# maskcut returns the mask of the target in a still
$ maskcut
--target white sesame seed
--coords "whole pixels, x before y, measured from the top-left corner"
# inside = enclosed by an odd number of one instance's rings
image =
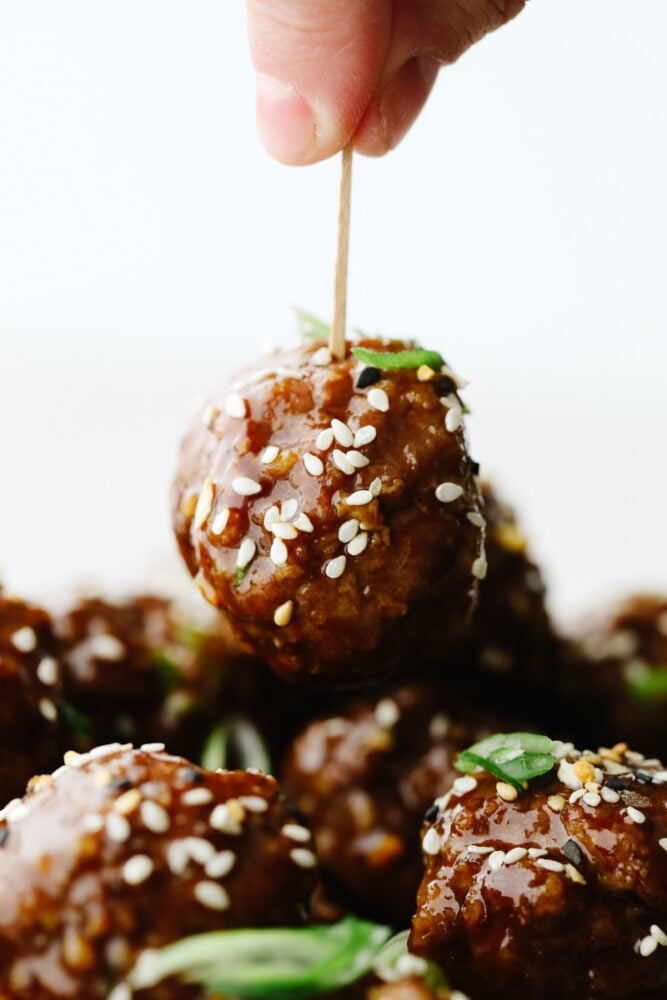
[[[374,714],[376,722],[381,728],[388,729],[392,728],[400,719],[400,711],[395,701],[390,698],[383,698],[376,706]]]
[[[451,722],[447,716],[441,713],[437,713],[431,720],[429,727],[429,735],[432,740],[440,740],[444,738],[450,730]]]
[[[640,752],[631,750],[626,750],[625,755],[626,759],[632,764],[638,765],[645,761],[645,755]]]
[[[369,488],[371,493],[373,497],[379,496],[382,490],[382,481],[379,477],[375,477],[372,481]]]
[[[494,848],[488,846],[476,845],[472,845],[467,848],[468,852],[472,854],[481,856],[486,855],[493,853]]]
[[[302,843],[308,842],[311,837],[310,831],[305,827],[298,824],[288,823],[281,828],[281,834],[289,839]]]
[[[58,662],[53,657],[44,657],[39,663],[36,671],[37,677],[43,685],[51,686],[57,683],[60,668]]]
[[[463,489],[460,485],[450,482],[442,482],[435,490],[435,497],[442,503],[448,503],[459,499],[463,493]]]
[[[121,982],[117,984],[107,995],[107,1000],[131,1000],[132,994],[130,987],[126,984]]]
[[[210,404],[203,409],[201,416],[202,423],[205,427],[210,430],[219,412],[217,408]]]
[[[168,812],[158,803],[150,799],[146,799],[141,802],[140,809],[140,815],[144,826],[152,832],[159,834],[167,832],[170,827],[171,822]]]
[[[100,813],[91,813],[85,815],[82,820],[82,826],[87,833],[93,834],[99,832],[103,829],[105,824],[104,819]]]
[[[5,818],[9,821],[15,822],[24,819],[30,813],[29,805],[21,799],[14,799],[4,808]]]
[[[224,833],[231,835],[238,835],[242,833],[242,826],[237,817],[231,813],[228,803],[221,803],[216,806],[209,817],[209,823],[212,828]]]
[[[337,579],[341,577],[345,569],[347,560],[345,555],[342,555],[330,560],[325,564],[325,573],[328,578],[333,579]]]
[[[458,794],[464,794],[473,790],[476,788],[478,783],[476,778],[472,775],[465,775],[455,779],[452,785],[454,792]]]
[[[263,518],[263,523],[266,530],[271,531],[272,526],[281,519],[280,510],[275,504],[265,510]]]
[[[151,753],[159,753],[165,751],[165,746],[164,742],[149,742],[141,744],[140,749],[141,751]]]
[[[367,532],[362,532],[352,539],[346,548],[347,553],[352,556],[356,556],[362,553],[366,549],[368,541],[368,536]]]
[[[462,411],[460,407],[456,406],[448,410],[445,419],[445,427],[451,434],[460,428],[462,421]]]
[[[376,428],[372,425],[363,425],[355,432],[353,443],[355,448],[359,448],[369,444],[375,440],[377,433]]]
[[[346,498],[345,503],[349,506],[363,506],[369,504],[373,499],[373,493],[369,490],[362,489],[354,492]]]
[[[261,462],[266,465],[270,464],[275,461],[279,454],[279,449],[276,445],[271,445],[266,447],[262,453],[261,458]]]
[[[522,847],[516,847],[509,850],[505,858],[505,864],[510,865],[525,858],[528,853],[527,849]]]
[[[228,874],[233,868],[236,862],[236,856],[233,851],[224,850],[216,853],[207,859],[204,866],[204,870],[209,877],[217,879],[222,878]]]
[[[288,551],[286,546],[282,539],[278,538],[274,538],[270,551],[270,560],[277,566],[281,566],[286,563],[288,556]]]
[[[359,451],[351,448],[346,454],[346,458],[355,469],[360,469],[369,466],[370,460]]]
[[[315,351],[311,356],[311,362],[317,366],[328,366],[332,361],[332,355],[329,349],[323,346]]]
[[[248,812],[261,813],[266,812],[268,808],[268,803],[266,799],[261,796],[255,795],[247,795],[245,796],[239,796],[238,800]]]
[[[311,851],[307,849],[298,847],[292,849],[289,853],[291,860],[298,866],[307,869],[315,867],[317,863],[316,855]]]
[[[118,661],[124,658],[126,654],[126,647],[117,637],[106,633],[98,633],[91,637],[88,644],[91,655],[96,658],[106,661]]]
[[[367,399],[370,407],[381,412],[387,412],[389,409],[389,401],[386,391],[377,387],[372,387],[368,393]]]
[[[232,417],[241,419],[246,416],[247,409],[245,400],[238,393],[232,393],[227,399],[225,403],[225,412]]]
[[[570,863],[565,864],[565,875],[572,881],[578,884],[586,884],[586,880],[576,867]]]
[[[634,823],[639,824],[643,824],[646,818],[644,813],[638,809],[632,806],[628,806],[626,810],[626,814],[629,819]]]
[[[639,952],[642,957],[648,957],[654,953],[659,945],[657,941],[653,936],[649,935],[639,941]]]
[[[342,472],[347,475],[352,475],[355,471],[355,467],[347,458],[345,454],[339,449],[334,449],[332,456],[332,460],[335,466]]]
[[[334,438],[334,432],[330,427],[321,431],[316,438],[316,448],[321,451],[326,451],[332,446]]]
[[[209,529],[212,534],[221,535],[225,530],[229,520],[230,510],[228,507],[223,507],[218,513],[214,519]]]
[[[568,800],[570,804],[574,804],[586,794],[585,789],[582,787],[571,793]]]
[[[197,502],[194,514],[194,525],[199,528],[203,527],[212,509],[215,493],[215,489],[211,479],[207,477],[204,482],[202,489]]]
[[[582,801],[588,805],[592,807],[596,807],[600,804],[601,800],[601,796],[595,792],[587,791],[582,797]]]
[[[472,565],[472,575],[479,580],[483,580],[486,576],[488,567],[485,555],[481,555],[476,559],[475,559]]]
[[[658,944],[664,947],[667,947],[667,935],[663,929],[654,923],[650,928],[650,933],[653,938],[658,942]]]
[[[288,625],[291,620],[293,614],[294,604],[292,600],[288,600],[275,609],[273,617],[274,624],[279,627],[284,627]]]
[[[37,637],[35,631],[28,626],[24,626],[13,633],[10,637],[10,641],[16,650],[23,653],[33,652],[37,645]]]
[[[426,960],[420,956],[414,955],[410,953],[404,953],[396,962],[396,971],[402,976],[407,978],[412,977],[423,977],[428,970],[428,964]]]
[[[472,525],[476,527],[481,528],[485,527],[486,523],[485,518],[481,514],[476,511],[469,511],[466,515],[467,519]]]
[[[488,863],[491,870],[497,870],[505,864],[506,855],[504,851],[500,850],[494,850],[490,855],[488,859]]]
[[[55,704],[52,700],[43,697],[39,702],[39,711],[43,718],[52,722],[57,720],[58,714],[57,708]]]
[[[667,837],[664,837],[659,839],[658,843],[661,848],[666,851],[667,851]]]
[[[111,812],[106,816],[105,827],[107,837],[112,841],[118,843],[124,843],[129,839],[131,832],[131,828],[127,819],[123,816],[116,812]]]
[[[556,873],[562,873],[565,867],[562,862],[547,858],[540,858],[535,862],[537,867]]]
[[[184,874],[190,862],[190,857],[185,844],[184,840],[174,840],[169,843],[166,850],[166,856],[167,864],[172,874],[179,876]]]
[[[424,853],[433,856],[437,855],[439,853],[441,846],[441,841],[440,836],[435,827],[430,827],[424,836],[422,842],[422,849]]]
[[[331,422],[331,428],[336,441],[343,447],[348,448],[353,445],[354,437],[352,432],[348,426],[338,419],[334,418]]]
[[[603,786],[600,793],[603,800],[611,804],[616,803],[621,799],[617,791],[607,786]]]
[[[312,476],[316,477],[322,475],[324,468],[322,461],[316,456],[310,452],[306,452],[303,457],[303,461],[307,472]]]
[[[529,857],[533,859],[545,857],[548,852],[544,849],[538,848],[529,848],[528,851]]]
[[[256,551],[256,545],[255,541],[247,537],[242,542],[237,552],[236,567],[240,569],[246,568],[254,558]]]
[[[188,856],[197,864],[203,865],[216,853],[215,848],[211,842],[203,838],[194,836],[189,836],[183,839],[184,848],[187,852]]]
[[[284,521],[276,521],[271,527],[271,532],[277,537],[286,540],[291,540],[296,538],[298,534],[297,530],[291,523],[287,523]]]
[[[231,485],[234,492],[241,496],[252,496],[261,492],[262,488],[258,482],[248,477],[240,476],[233,479]]]
[[[359,520],[352,518],[344,522],[341,526],[338,532],[338,537],[339,541],[345,544],[351,541],[356,535],[359,529]]]
[[[209,804],[213,798],[213,794],[210,789],[203,787],[197,787],[185,791],[181,797],[181,803],[184,805],[195,806]]]
[[[125,882],[130,885],[138,885],[146,881],[152,874],[154,870],[154,864],[149,856],[142,854],[137,854],[126,861],[122,869],[122,876]]]
[[[203,906],[209,909],[220,911],[228,909],[230,905],[230,899],[226,890],[216,882],[210,881],[202,881],[195,884],[193,891],[195,899]]]
[[[286,378],[294,378],[299,380],[304,378],[304,373],[296,369],[292,369],[288,367],[284,366],[277,366],[276,373]]]
[[[299,531],[310,533],[312,533],[314,529],[312,522],[306,513],[302,512],[298,516],[292,523],[295,528]]]
[[[280,506],[280,520],[284,522],[290,521],[297,513],[299,504],[297,498],[291,497],[282,502]]]

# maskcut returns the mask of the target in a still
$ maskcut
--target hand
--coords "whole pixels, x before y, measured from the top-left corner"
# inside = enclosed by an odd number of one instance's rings
[[[355,149],[368,155],[381,155],[394,147],[408,130],[424,104],[442,64],[453,63],[470,45],[519,14],[526,0],[247,0],[248,28],[251,56],[258,75],[257,120],[260,136],[267,150],[277,159],[290,164],[309,164],[333,155],[354,138]]]

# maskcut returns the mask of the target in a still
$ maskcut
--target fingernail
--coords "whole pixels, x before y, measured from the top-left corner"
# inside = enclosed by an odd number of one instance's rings
[[[256,103],[256,115],[258,132],[263,145],[272,156],[285,163],[301,162],[315,146],[317,137],[317,123],[312,107],[298,94],[294,88],[268,76],[258,75],[257,80]]]
[[[380,98],[380,116],[387,150],[393,148],[398,144],[410,127],[421,109],[435,81],[438,71],[438,64],[431,57],[414,57],[404,64],[401,68],[387,84]]]

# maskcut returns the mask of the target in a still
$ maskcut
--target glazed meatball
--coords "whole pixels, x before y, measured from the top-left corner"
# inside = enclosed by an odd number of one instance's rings
[[[296,738],[283,770],[282,781],[287,795],[306,816],[318,846],[318,852],[330,891],[347,900],[353,910],[399,927],[406,926],[414,912],[416,892],[423,872],[419,833],[423,817],[435,797],[444,793],[458,774],[453,765],[458,753],[482,735],[497,728],[497,717],[489,730],[490,713],[475,708],[442,682],[426,680],[390,689],[374,697],[345,706],[339,713],[314,722]]]
[[[624,746],[582,754],[561,743],[556,768],[531,782],[522,794],[486,772],[459,776],[450,792],[437,803],[436,815],[425,827],[422,845],[426,865],[410,940],[410,949],[439,963],[451,979],[476,997],[533,1000],[599,1000],[656,1000],[667,992],[667,773],[658,760],[648,760]]]
[[[137,749],[116,745],[98,747],[86,755],[66,754],[66,765],[32,785],[32,794],[7,806],[0,817],[0,997],[8,992],[14,1000],[49,1000],[53,998],[106,998],[112,989],[125,996],[121,982],[142,951],[197,932],[234,927],[301,924],[307,919],[316,877],[316,860],[309,833],[285,810],[276,781],[257,772],[205,772],[154,744]],[[192,995],[177,985],[163,994],[170,999]]]
[[[572,643],[561,680],[562,698],[567,707],[567,715],[573,722],[573,735],[578,738],[579,733],[591,731],[596,741],[614,745],[621,738],[642,746],[647,752],[667,759],[667,598],[654,595],[642,595],[628,599],[585,625]]]
[[[59,720],[59,708],[61,701],[61,670],[50,617],[46,612],[0,590],[0,805],[23,792],[29,778],[37,771],[50,771],[56,764],[62,751],[62,727]]]
[[[402,665],[437,658],[463,627],[473,607],[477,581],[486,571],[478,493],[462,430],[462,406],[452,377],[431,371],[431,379],[423,382],[414,370],[369,371],[352,355],[334,362],[326,347],[316,342],[281,352],[240,374],[210,401],[184,440],[174,490],[174,524],[181,551],[205,598],[226,612],[238,637],[283,677],[329,688],[359,685],[390,674]],[[369,339],[363,347],[395,354],[406,345]]]

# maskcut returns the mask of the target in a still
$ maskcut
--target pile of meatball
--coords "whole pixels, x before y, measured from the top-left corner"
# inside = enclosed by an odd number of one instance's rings
[[[340,362],[317,340],[272,355],[233,378],[206,403],[184,438],[173,494],[174,527],[181,552],[200,592],[214,608],[208,615],[158,593],[118,600],[91,595],[55,612],[0,590],[0,1000],[208,1000],[204,990],[171,977],[148,990],[133,989],[132,972],[144,953],[200,932],[235,928],[308,927],[356,915],[410,933],[403,971],[388,978],[379,968],[332,996],[354,1000],[561,1000],[657,1000],[667,995],[667,766],[667,613],[667,597],[634,595],[567,635],[557,632],[547,610],[544,582],[513,511],[480,476],[465,443],[460,378],[444,364],[414,363],[412,345],[370,339]],[[518,790],[482,768],[463,775],[457,755],[491,733],[544,732],[557,741],[556,765]],[[434,987],[424,976],[425,959],[440,966],[449,985]],[[211,755],[217,735],[227,748],[220,767]]]

